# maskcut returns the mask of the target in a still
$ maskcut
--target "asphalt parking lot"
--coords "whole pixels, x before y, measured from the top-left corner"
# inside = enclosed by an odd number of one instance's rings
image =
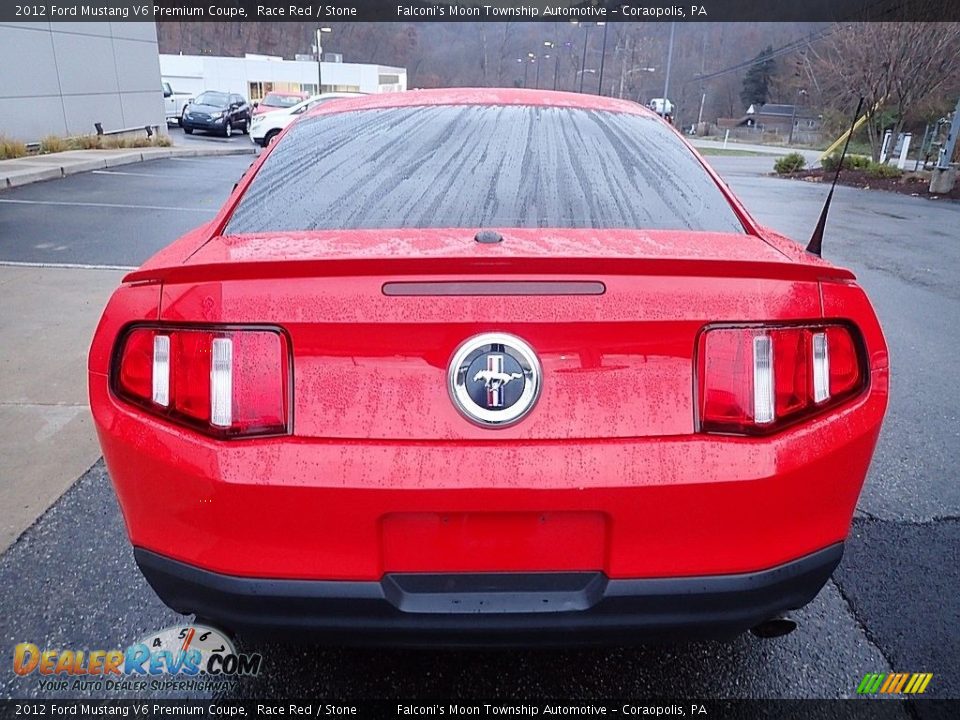
[[[960,635],[960,433],[956,379],[960,374],[960,246],[957,242],[960,205],[840,187],[836,195],[824,246],[824,256],[854,269],[875,303],[891,349],[892,404],[854,523],[845,559],[833,579],[811,605],[795,614],[800,628],[784,639],[761,641],[747,635],[732,642],[567,651],[456,651],[344,650],[307,644],[259,643],[244,649],[263,653],[265,672],[228,693],[237,697],[509,697],[514,699],[556,697],[849,697],[866,672],[933,672],[927,697],[960,697],[957,639]],[[0,643],[8,657],[13,644],[28,641],[48,647],[105,648],[124,646],[146,632],[172,624],[178,617],[161,605],[136,570],[105,470],[100,461],[0,557]],[[150,161],[119,172],[90,173],[0,192],[0,262],[125,266],[138,264],[187,229],[210,218],[253,158],[232,157]],[[826,192],[820,185],[764,177],[770,158],[714,157],[713,163],[758,219],[795,238],[808,237]],[[37,680],[1,671],[0,697],[58,696],[40,689]],[[909,712],[924,718],[922,703]]]

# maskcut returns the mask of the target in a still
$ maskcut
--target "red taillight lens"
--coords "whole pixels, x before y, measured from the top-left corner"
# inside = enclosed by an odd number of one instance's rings
[[[854,339],[846,329],[841,327],[834,327],[826,329],[826,335],[829,351],[829,386],[831,396],[842,396],[858,389],[862,381],[860,369],[860,359]]]
[[[233,425],[245,434],[262,432],[272,428],[286,425],[286,384],[279,388],[276,383],[277,360],[286,358],[285,343],[281,334],[260,332],[240,334],[234,337],[233,354]]]
[[[787,327],[764,326],[708,329],[701,334],[698,352],[699,427],[701,431],[743,434],[762,434],[772,432],[801,418],[833,406],[855,395],[866,385],[866,375],[859,350],[859,339],[850,328],[842,325]]]
[[[198,423],[207,423],[210,418],[210,382],[211,350],[214,333],[202,331],[178,331],[173,333],[171,354],[174,359],[170,367],[171,383],[175,399],[173,406],[182,416]]]
[[[129,333],[126,338],[123,350],[123,357],[117,372],[117,384],[131,398],[148,401],[152,399],[152,378],[154,331],[150,330],[136,330]]]
[[[115,392],[121,397],[137,404],[151,412],[217,437],[231,437],[287,433],[288,428],[289,384],[289,353],[285,335],[278,330],[190,328],[136,328],[128,332],[122,341],[113,372]]]

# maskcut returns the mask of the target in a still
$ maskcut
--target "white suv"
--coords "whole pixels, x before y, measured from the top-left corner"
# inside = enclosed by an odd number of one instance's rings
[[[262,147],[268,146],[280,132],[303,113],[320,103],[340,98],[358,97],[366,93],[353,93],[333,92],[315,95],[291,107],[265,113],[253,117],[249,134],[252,142]]]

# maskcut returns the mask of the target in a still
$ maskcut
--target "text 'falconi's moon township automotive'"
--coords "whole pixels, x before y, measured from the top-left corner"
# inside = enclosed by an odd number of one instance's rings
[[[427,645],[625,642],[655,638],[720,637],[790,626],[785,614],[812,600],[838,564],[888,400],[888,353],[875,313],[852,275],[755,222],[698,154],[661,118],[630,101],[558,92],[460,89],[341,99],[305,113],[260,155],[213,221],[185,235],[125,278],[103,313],[88,359],[91,408],[137,561],[151,586],[172,609],[231,632],[264,633],[291,630],[332,641]]]

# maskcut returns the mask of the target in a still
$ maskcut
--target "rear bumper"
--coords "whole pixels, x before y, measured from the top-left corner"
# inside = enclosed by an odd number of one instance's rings
[[[285,437],[233,443],[213,440],[153,418],[111,397],[102,376],[90,375],[91,402],[101,443],[133,546],[224,576],[312,581],[380,581],[385,575],[421,573],[525,573],[598,571],[611,580],[723,576],[756,572],[801,558],[845,539],[877,436],[885,395],[872,393],[829,419],[758,440],[702,436],[590,442],[515,442],[506,448],[485,443],[451,442],[422,443],[348,442]]]
[[[137,547],[134,557],[148,581],[166,605],[181,613],[194,613],[229,630],[272,635],[285,631],[314,634],[344,644],[451,645],[494,645],[627,643],[655,639],[722,638],[734,636],[772,617],[805,605],[816,596],[840,561],[844,545],[840,542],[791,562],[758,572],[697,577],[642,579],[610,579],[600,572],[534,573],[389,573],[379,581],[332,581],[247,578],[221,574],[195,567]]]

